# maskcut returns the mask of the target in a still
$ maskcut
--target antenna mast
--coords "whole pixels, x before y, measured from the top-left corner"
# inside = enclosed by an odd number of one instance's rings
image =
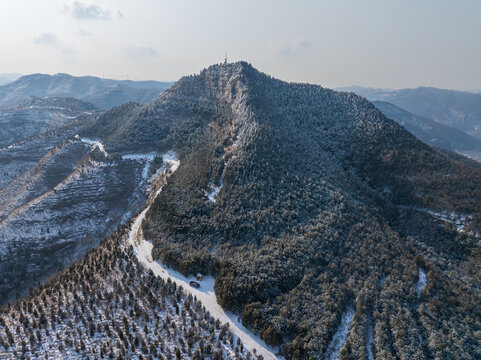
[[[227,54],[226,52],[225,57],[224,64],[227,64],[228,60]]]

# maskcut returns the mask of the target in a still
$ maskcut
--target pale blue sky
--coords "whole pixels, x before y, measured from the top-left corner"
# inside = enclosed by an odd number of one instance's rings
[[[0,0],[0,73],[19,72],[24,74],[36,72],[49,73],[65,72],[77,75],[91,75],[115,78],[175,80],[183,75],[195,73],[213,63],[221,62],[227,51],[230,61],[245,60],[252,63],[258,69],[285,80],[315,83],[330,87],[358,84],[364,86],[399,88],[426,85],[447,88],[464,89],[481,88],[481,0],[398,0],[346,0],[326,1],[318,0],[278,1],[246,0],[239,1],[219,0],[47,0]]]

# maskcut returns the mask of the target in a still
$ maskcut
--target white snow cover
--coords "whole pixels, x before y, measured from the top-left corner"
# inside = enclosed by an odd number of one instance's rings
[[[126,154],[122,155],[122,160],[133,160],[137,161],[146,162],[142,172],[142,176],[144,180],[147,180],[151,164],[156,157],[160,155],[156,152],[150,152],[148,153],[134,153]],[[106,152],[103,144],[98,140],[86,138],[80,138],[77,134],[76,138],[80,139],[81,141],[99,148],[100,151],[107,157],[107,152]],[[171,151],[162,155],[166,157],[166,160],[174,160],[175,154]]]
[[[122,159],[139,160],[148,160],[152,161],[158,154],[155,152],[152,152],[148,153],[138,153],[128,154],[122,155]]]
[[[175,151],[172,150],[164,154],[162,154],[162,157],[165,162],[169,163],[171,167],[171,171],[174,172],[178,167],[180,163],[177,158],[176,155]]]
[[[354,315],[354,311],[352,308],[348,308],[342,316],[341,322],[328,347],[325,354],[324,359],[329,360],[336,360],[339,352],[345,344],[351,323],[353,319]]]
[[[466,225],[472,224],[473,214],[467,214],[457,213],[450,211],[445,210],[440,212],[424,208],[413,208],[405,206],[401,208],[412,209],[417,211],[426,213],[432,216],[436,219],[449,223],[456,225],[456,230],[461,233],[466,233]],[[480,235],[476,233],[467,233],[469,235],[477,237]]]
[[[151,164],[155,157],[159,155],[159,154],[155,152],[152,152],[148,153],[137,153],[127,154],[122,156],[122,160],[132,160],[145,162],[144,168],[143,168],[142,172],[142,176],[144,180],[147,180]]]
[[[423,290],[427,283],[427,277],[425,271],[421,268],[419,268],[419,279],[416,285],[417,295],[418,298],[420,298],[421,292]]]
[[[466,217],[467,218],[471,220],[473,216],[472,214],[457,214],[453,212],[450,213],[446,211],[441,212],[437,212],[426,209],[420,209],[420,211],[424,211],[428,213],[434,217],[440,220],[454,224],[455,224],[458,232],[464,232],[466,224],[465,221]]]
[[[104,156],[108,156],[107,152],[106,152],[103,144],[98,140],[91,139],[87,138],[80,138],[81,141],[93,146],[94,148],[97,147],[102,152]]]
[[[208,197],[209,201],[216,203],[216,198],[223,185],[221,179],[221,182],[219,186],[218,187],[216,186],[211,182],[209,183],[209,187],[210,191],[207,191],[207,190],[204,192],[207,197]]]
[[[169,279],[178,285],[183,287],[187,293],[190,293],[198,299],[212,316],[220,321],[224,324],[228,324],[232,333],[239,337],[243,344],[249,351],[254,352],[254,348],[258,355],[262,355],[266,360],[273,359],[277,359],[277,357],[269,347],[257,336],[247,329],[236,319],[239,317],[234,314],[226,312],[222,308],[217,302],[214,290],[214,286],[215,278],[206,275],[202,281],[198,281],[201,287],[197,290],[189,285],[189,281],[196,280],[194,276],[189,277],[185,277],[181,274],[165,266],[158,261],[153,261],[151,254],[153,244],[143,238],[141,226],[143,220],[150,207],[149,204],[135,219],[130,230],[128,241],[134,247],[134,251],[140,263],[152,271],[155,275],[160,277],[165,280]],[[180,163],[175,157],[175,153],[171,152],[163,155],[163,159],[170,167],[171,172],[174,172],[178,167]],[[160,188],[156,195],[162,190]]]
[[[219,186],[215,186],[213,182],[210,182],[208,186],[209,186],[210,191],[204,191],[206,197],[207,196],[209,200],[210,201],[215,203],[216,201],[217,196],[219,192],[222,188],[223,186],[223,177],[226,170],[226,165],[225,163],[220,179]]]
[[[160,156],[160,154],[156,152],[152,152],[148,153],[134,153],[122,155],[122,160],[134,160],[138,161],[145,162],[145,165],[143,169],[142,174],[144,180],[148,180],[148,176],[151,164],[155,157]],[[165,163],[170,165],[172,172],[176,170],[178,166],[178,162],[175,152],[171,151],[161,155]],[[153,175],[149,181],[150,182],[160,175],[161,173],[165,171],[165,167],[162,167]]]

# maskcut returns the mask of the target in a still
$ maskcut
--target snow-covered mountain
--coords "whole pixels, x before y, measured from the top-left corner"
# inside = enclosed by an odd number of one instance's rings
[[[142,229],[145,238],[152,241],[151,257],[187,276],[200,272],[215,275],[215,294],[222,307],[241,315],[243,325],[256,332],[268,345],[279,346],[283,355],[293,359],[332,357],[359,359],[371,354],[377,358],[401,357],[422,359],[462,353],[467,359],[478,354],[468,344],[479,340],[465,324],[465,315],[481,321],[476,309],[481,301],[478,294],[479,280],[465,266],[479,261],[480,188],[481,176],[479,164],[451,153],[430,148],[381,112],[370,102],[354,94],[338,92],[307,84],[290,84],[271,78],[243,62],[211,66],[197,75],[183,78],[151,104],[124,106],[99,115],[84,136],[96,134],[110,148],[124,151],[137,148],[177,150],[181,164],[147,213]],[[442,349],[424,344],[455,328],[458,336]],[[439,326],[440,304],[449,304],[449,314],[442,315],[444,326]],[[420,267],[426,275],[426,285],[418,292]],[[400,309],[395,324],[391,320],[392,312],[383,309]]]
[[[232,315],[226,314],[216,302],[212,279],[195,278],[203,285],[193,287],[178,274],[153,262],[150,255],[145,250],[147,242],[142,239],[140,226],[145,215],[147,207],[78,262],[49,282],[44,292],[38,287],[26,299],[17,301],[18,307],[5,306],[0,313],[0,356],[6,360],[32,356],[40,359],[57,358],[82,359],[92,357],[130,358],[203,359],[246,359],[271,360],[277,358],[264,343],[241,325]],[[163,156],[162,167],[151,177],[152,181],[148,203],[152,202],[162,189],[167,177],[175,171],[179,163],[172,151]],[[153,155],[127,154],[123,158],[128,160],[151,159]],[[98,151],[105,151],[97,141],[79,140],[97,146]],[[20,302],[33,300],[35,307]]]
[[[90,103],[71,98],[32,98],[28,97],[14,103],[0,107],[0,148],[42,133],[55,130],[65,125],[74,119],[82,115],[90,115],[98,109]]]

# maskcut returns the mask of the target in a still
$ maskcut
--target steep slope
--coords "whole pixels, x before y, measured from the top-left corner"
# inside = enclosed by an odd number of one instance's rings
[[[478,241],[481,171],[469,162],[445,155],[425,145],[392,120],[388,119],[369,102],[353,94],[342,93],[311,85],[285,83],[258,72],[245,62],[213,66],[197,75],[183,78],[149,105],[128,105],[98,117],[86,132],[96,131],[110,149],[157,149],[174,148],[180,156],[181,165],[150,209],[143,226],[145,237],[153,242],[152,256],[185,274],[210,273],[216,277],[215,289],[218,301],[225,308],[241,314],[243,324],[257,332],[270,345],[279,345],[286,358],[301,359],[338,356],[342,359],[367,357],[371,354],[378,359],[443,358],[456,355],[465,358],[480,357],[480,280],[477,274],[481,253]],[[416,288],[421,267],[426,275],[426,287]]]
[[[160,154],[119,154],[112,156],[106,153],[101,143],[90,139],[83,139],[73,135],[83,121],[76,119],[65,126],[19,142],[0,149],[0,162],[2,169],[0,180],[0,269],[2,275],[0,282],[0,303],[26,293],[31,286],[47,279],[52,275],[80,258],[86,251],[94,247],[105,237],[109,235],[130,218],[145,202],[152,181],[150,177],[159,165]]]
[[[385,91],[358,87],[353,87],[348,91],[352,91],[359,95],[364,96],[371,101],[384,101],[389,102],[414,114],[428,118],[445,125],[456,128],[479,138],[481,137],[481,94],[476,94],[460,91],[440,89],[429,87],[421,87],[414,89],[390,90]],[[341,88],[344,92],[350,88]]]
[[[68,97],[75,98],[89,102],[102,109],[113,107],[131,101],[145,103],[150,102],[157,97],[159,93],[168,88],[171,84],[167,82],[143,81],[138,82],[104,79],[88,76],[80,77],[76,77],[66,74],[57,74],[53,75],[41,74],[34,74],[21,77],[13,82],[0,87],[0,105],[11,103],[28,96],[37,97]]]
[[[463,154],[477,160],[481,159],[481,140],[465,133],[461,130],[438,123],[430,119],[415,115],[390,103],[381,101],[375,101],[372,103],[389,118],[394,120],[404,127],[419,139],[427,144]]]
[[[70,98],[25,98],[20,101],[0,108],[0,147],[6,146],[27,138],[35,136],[47,131],[51,131],[60,128],[81,115],[90,114],[96,110],[95,106],[89,103]]]

